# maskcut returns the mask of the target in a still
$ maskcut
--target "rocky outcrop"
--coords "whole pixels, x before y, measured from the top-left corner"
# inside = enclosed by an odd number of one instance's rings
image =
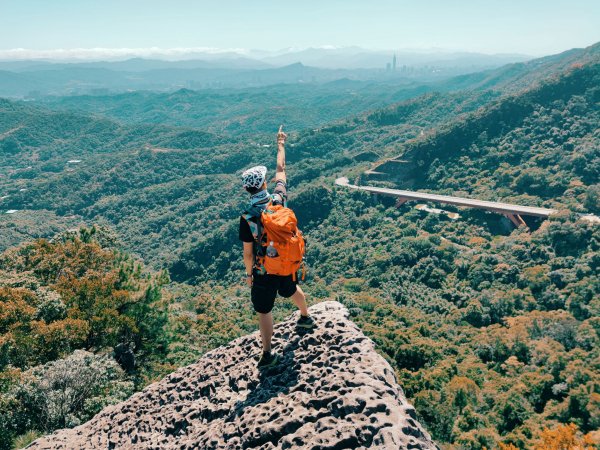
[[[207,354],[196,364],[180,369],[121,403],[107,408],[88,422],[74,429],[62,430],[37,440],[28,449],[311,449],[433,449],[437,447],[417,421],[414,408],[408,404],[388,363],[375,352],[373,343],[349,319],[347,309],[337,302],[323,302],[310,309],[319,326],[314,330],[298,331],[294,328],[296,315],[275,327],[274,348],[281,356],[279,365],[262,374],[255,368],[260,348],[257,333],[240,338]]]

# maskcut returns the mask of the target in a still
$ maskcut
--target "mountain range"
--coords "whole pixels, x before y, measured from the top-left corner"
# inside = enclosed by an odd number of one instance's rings
[[[65,427],[55,435],[83,437],[97,426],[111,430],[113,413],[138,432],[148,426],[153,439],[169,441],[184,436],[189,424],[203,428],[183,394],[190,380],[164,377],[183,366],[181,374],[194,374],[239,351],[228,342],[259,344],[247,335],[256,329],[255,315],[244,283],[238,218],[248,203],[238,177],[250,165],[267,164],[270,180],[275,164],[275,132],[285,119],[289,198],[307,242],[305,291],[311,303],[340,302],[393,371],[383,378],[395,379],[416,412],[416,419],[440,446],[479,449],[549,448],[558,441],[585,448],[598,440],[598,361],[600,348],[598,259],[600,228],[579,218],[582,212],[600,213],[600,43],[589,47],[475,73],[439,78],[336,79],[326,83],[287,83],[241,88],[109,93],[0,100],[0,229],[0,321],[0,428],[0,448],[8,450]],[[499,213],[446,207],[461,216],[454,220],[429,208],[348,190],[333,183],[340,176],[365,184],[552,208],[559,212],[545,220],[525,217],[525,225],[516,227]],[[282,445],[299,425],[325,439],[315,421],[273,422],[268,443],[249,431],[231,435],[266,447]],[[236,414],[227,402],[237,380],[219,375],[211,381],[225,397],[191,388],[215,414]],[[155,406],[170,399],[179,402],[166,416],[128,414],[131,405]],[[285,346],[279,381],[301,374]],[[296,306],[281,298],[274,309],[275,320],[285,320]],[[387,420],[378,414],[375,424],[358,427],[359,436],[371,436]],[[255,397],[238,412],[265,414]],[[64,382],[82,396],[64,396]],[[243,374],[253,370],[248,362],[234,366]],[[297,342],[294,353],[315,357]],[[355,439],[345,427],[335,435]],[[269,396],[268,380],[257,395]],[[115,438],[126,436],[115,421]],[[303,66],[266,71],[310,70]],[[274,389],[291,402],[297,397]]]
[[[439,80],[451,76],[498,67],[509,62],[525,61],[527,57],[520,55],[488,55],[473,53],[429,52],[378,52],[355,48],[336,49],[312,49],[274,53],[255,52],[248,55],[237,53],[204,53],[189,55],[196,58],[173,61],[161,59],[148,59],[136,58],[118,61],[86,61],[72,60],[60,62],[48,60],[0,60],[0,95],[7,97],[38,97],[48,95],[65,95],[86,93],[117,92],[132,90],[172,90],[180,88],[239,88],[263,86],[281,83],[324,83],[343,78],[358,80],[383,80],[400,78],[423,81]],[[390,66],[396,54],[396,67]]]

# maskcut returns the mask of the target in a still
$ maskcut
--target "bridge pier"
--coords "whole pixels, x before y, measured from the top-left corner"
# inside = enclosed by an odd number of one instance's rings
[[[396,202],[395,206],[398,208],[408,201],[409,199],[403,197],[399,197]]]
[[[519,214],[514,214],[506,213],[504,214],[517,228],[520,226],[524,226],[528,228],[527,224],[525,222]]]

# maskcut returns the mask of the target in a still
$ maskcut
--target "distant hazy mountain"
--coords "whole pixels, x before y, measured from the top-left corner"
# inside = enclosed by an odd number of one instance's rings
[[[534,82],[557,73],[561,73],[567,69],[586,64],[600,59],[600,42],[582,49],[573,49],[557,54],[531,60],[526,62],[510,64],[491,70],[459,76],[452,79],[451,83],[454,89],[466,88],[471,89],[492,89],[508,91],[514,91],[519,90]]]
[[[172,55],[153,53],[153,59],[135,58],[115,61],[109,57],[100,61],[84,60],[79,52],[70,56],[59,53],[60,59],[10,60],[0,62],[0,96],[18,98],[54,95],[101,94],[137,90],[170,91],[179,89],[228,88],[258,87],[281,83],[326,83],[340,79],[381,81],[393,78],[404,78],[421,82],[435,81],[450,77],[499,67],[507,63],[524,61],[528,57],[521,55],[488,55],[472,53],[456,53],[437,51],[374,51],[356,47],[339,48],[312,48],[301,50],[289,49],[273,52],[255,50],[244,52],[214,52],[192,51],[176,55],[182,60],[172,61]],[[395,54],[397,64],[392,63]]]
[[[42,70],[53,70],[79,68],[98,69],[106,69],[116,71],[141,72],[153,70],[170,69],[259,69],[271,67],[269,64],[258,60],[242,57],[238,55],[231,57],[225,57],[213,59],[194,59],[175,61],[171,61],[155,59],[134,58],[121,61],[65,62],[41,61],[0,61],[0,70],[5,70],[17,72],[28,72]]]
[[[404,78],[421,81],[431,81],[466,72],[452,70],[410,69],[409,71],[393,73],[378,69],[329,69],[307,66],[297,63],[281,67],[269,67],[261,69],[251,69],[208,67],[188,68],[171,67],[166,63],[166,67],[147,70],[140,69],[146,61],[126,61],[118,64],[124,67],[133,66],[128,70],[118,70],[118,66],[108,66],[112,63],[52,65],[45,64],[27,67],[18,71],[3,70],[0,65],[0,96],[9,97],[31,97],[36,98],[48,95],[105,94],[136,90],[171,91],[183,88],[192,89],[219,88],[237,88],[258,87],[276,84],[325,83],[341,79],[382,81],[392,78]],[[153,62],[149,65],[162,66],[162,62]]]
[[[177,49],[176,53],[168,49],[139,49],[137,53],[134,48],[126,52],[122,49],[104,49],[81,49],[69,51],[43,52],[24,51],[20,52],[0,52],[0,69],[9,70],[22,70],[37,66],[37,62],[79,64],[88,67],[97,67],[118,70],[150,70],[162,68],[263,68],[267,65],[284,66],[296,63],[323,68],[345,69],[372,68],[385,69],[388,63],[392,64],[393,56],[397,57],[397,66],[441,65],[445,67],[472,66],[480,69],[494,67],[508,63],[528,60],[530,56],[519,54],[488,54],[442,50],[438,49],[420,50],[395,49],[373,50],[354,46],[337,48],[328,46],[307,49],[287,48],[276,51],[254,50],[207,51],[191,49]]]
[[[417,51],[401,50],[372,50],[354,46],[352,47],[330,48],[284,49],[277,51],[252,50],[247,52],[237,52],[233,51],[216,53],[204,52],[191,52],[180,55],[180,59],[175,61],[171,58],[161,58],[160,53],[151,58],[138,57],[122,60],[113,60],[108,58],[93,62],[79,59],[65,60],[45,60],[49,62],[75,64],[87,67],[97,67],[115,70],[150,70],[162,68],[235,68],[258,69],[270,66],[280,67],[298,63],[308,66],[335,69],[385,69],[388,63],[392,64],[393,56],[397,56],[397,66],[427,66],[460,67],[464,66],[475,67],[480,70],[514,62],[519,62],[531,59],[530,56],[518,54],[499,54],[493,55],[465,52],[452,52],[434,49]]]
[[[291,64],[297,62],[312,66],[326,68],[344,68],[348,69],[363,68],[385,68],[388,63],[393,64],[393,58],[396,54],[396,67],[407,66],[419,67],[424,66],[459,67],[471,67],[480,70],[514,62],[519,62],[531,59],[528,55],[510,54],[488,55],[479,53],[432,51],[419,52],[398,50],[372,51],[358,47],[346,47],[344,48],[311,48],[298,51],[289,51],[278,55],[262,57],[262,61],[275,65]]]
[[[253,71],[249,81],[269,85],[250,89],[189,90],[183,89],[168,93],[140,92],[128,92],[119,94],[52,96],[41,99],[41,104],[60,110],[72,110],[88,114],[100,114],[127,124],[142,123],[197,127],[214,133],[241,134],[270,131],[283,122],[292,129],[318,128],[328,122],[409,99],[423,94],[436,92],[440,93],[467,90],[473,107],[479,106],[479,98],[488,102],[493,97],[514,92],[552,74],[561,73],[576,63],[581,64],[600,57],[600,44],[581,50],[575,50],[522,63],[509,64],[497,69],[454,77],[435,82],[425,83],[404,78],[392,77],[375,82],[340,78],[345,73],[369,75],[377,72],[370,70],[330,70],[304,66],[298,63],[284,67]],[[241,73],[221,71],[219,75],[223,84],[234,83]],[[273,84],[278,80],[323,80],[326,76],[334,79],[328,83],[310,83],[302,82]],[[175,76],[171,70],[163,70],[164,76]],[[464,112],[470,108],[462,102],[460,107]]]
[[[105,62],[95,67],[87,64],[49,65],[45,64],[18,71],[0,70],[0,96],[9,97],[40,97],[48,95],[101,94],[136,90],[171,91],[183,88],[194,89],[217,88],[238,88],[257,87],[277,84],[324,83],[344,78],[363,80],[379,78],[385,72],[362,69],[351,70],[343,69],[335,70],[304,66],[298,63],[282,67],[254,69],[206,67],[190,68],[167,67],[148,70],[139,69],[145,62],[127,61],[120,64],[126,67],[130,65],[136,69],[119,70],[115,67],[107,68]]]

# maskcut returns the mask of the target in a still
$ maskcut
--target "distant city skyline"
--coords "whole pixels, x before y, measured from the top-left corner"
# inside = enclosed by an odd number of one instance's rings
[[[121,55],[147,56],[158,53],[178,55],[200,50],[214,52],[234,50],[243,53],[255,49],[274,51],[287,48],[336,47],[356,46],[376,50],[424,50],[435,49],[493,54],[520,54],[539,56],[560,52],[575,47],[584,47],[600,41],[600,2],[596,0],[567,1],[563,0],[493,1],[465,0],[461,1],[425,0],[419,3],[395,0],[381,0],[370,2],[351,0],[306,1],[296,3],[267,0],[252,2],[240,0],[227,0],[217,3],[198,0],[175,0],[168,2],[153,0],[107,0],[101,1],[59,0],[0,1],[0,57],[72,57],[92,58],[96,55],[117,58]]]

